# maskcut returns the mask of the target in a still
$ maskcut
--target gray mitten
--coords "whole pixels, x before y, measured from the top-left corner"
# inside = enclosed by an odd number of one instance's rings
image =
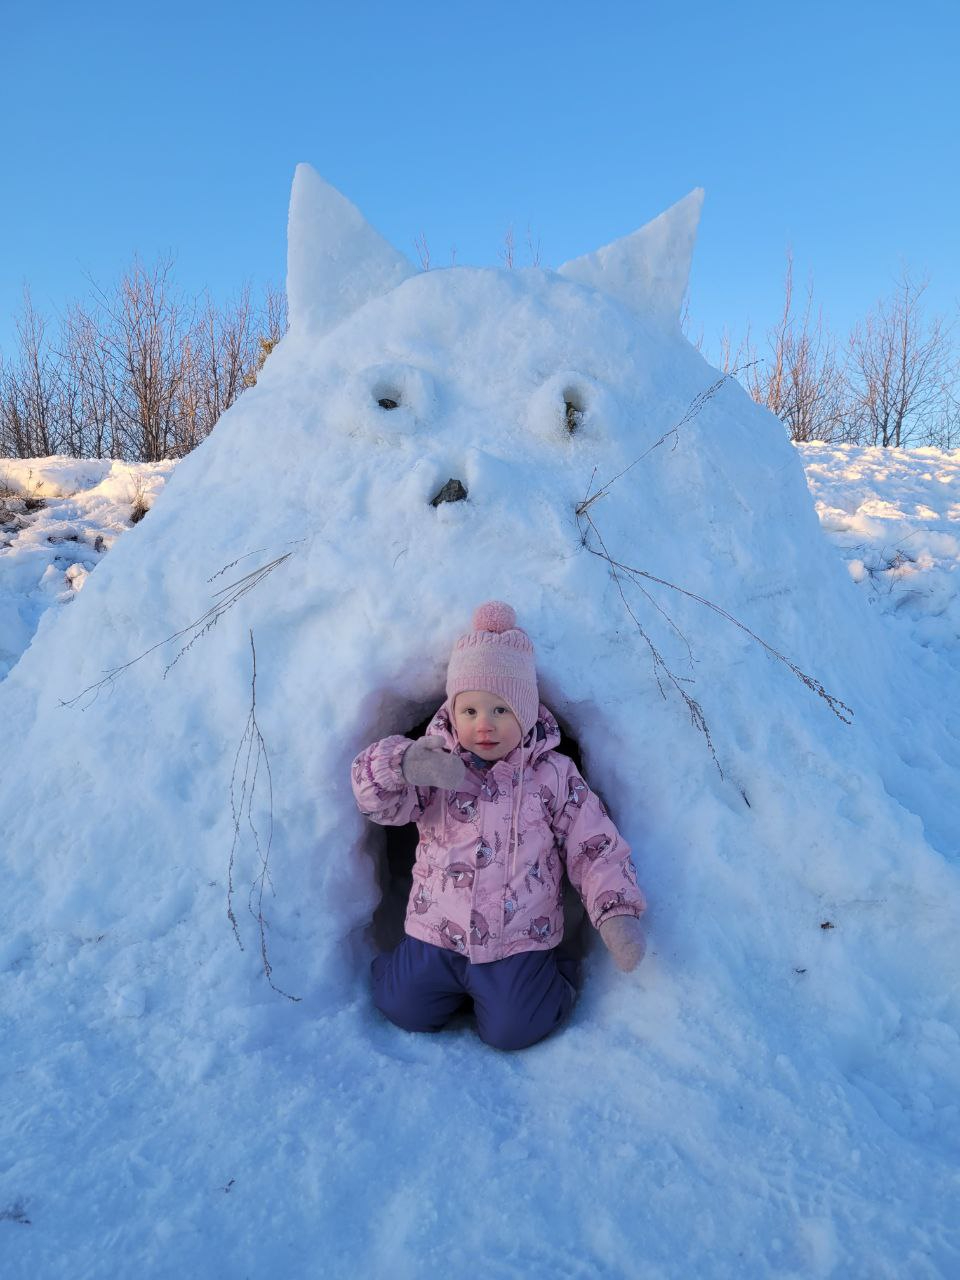
[[[428,736],[412,743],[405,752],[401,761],[401,769],[404,779],[412,785],[457,790],[462,783],[466,773],[465,767],[459,757],[447,751],[440,736]]]
[[[639,920],[635,917],[627,915],[619,915],[607,919],[600,924],[599,929],[603,942],[611,954],[618,968],[624,972],[629,972],[636,968],[643,958],[646,950],[645,934]]]

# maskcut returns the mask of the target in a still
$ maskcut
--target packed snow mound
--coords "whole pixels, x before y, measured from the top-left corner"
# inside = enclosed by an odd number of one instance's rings
[[[71,1072],[97,1079],[65,1128],[84,1163],[64,1176],[55,1140],[1,1175],[48,1229],[17,1237],[25,1274],[58,1239],[76,1241],[80,1275],[112,1274],[77,1192],[109,1155],[130,1171],[110,1187],[114,1245],[155,1275],[196,1269],[312,1275],[321,1256],[336,1274],[409,1274],[489,1260],[501,1273],[632,1274],[934,1275],[955,1260],[958,1048],[956,824],[951,799],[910,784],[930,756],[952,771],[960,762],[956,711],[921,716],[937,693],[881,628],[820,531],[799,460],[777,421],[704,362],[636,270],[637,294],[544,270],[453,269],[406,275],[343,198],[301,168],[290,207],[292,326],[259,379],[172,477],[149,520],[119,543],[60,622],[40,635],[0,689],[0,711],[17,744],[17,766],[0,780],[9,935],[4,954],[8,1043],[27,1041],[19,1116],[71,1096]],[[571,1025],[519,1059],[495,1055],[464,1025],[432,1040],[383,1024],[367,997],[370,927],[384,873],[384,835],[356,813],[347,776],[352,755],[376,737],[416,727],[442,702],[447,654],[481,600],[509,600],[536,645],[542,698],[580,745],[587,774],[630,843],[650,908],[651,955],[628,979],[595,947]],[[113,1117],[104,1098],[129,1095],[138,1123]],[[324,281],[309,306],[312,244]],[[138,1134],[160,1112],[165,1127],[146,1147]],[[676,258],[663,271],[674,284],[689,264]],[[629,252],[602,258],[626,272]]]
[[[0,681],[7,675],[31,640],[47,609],[70,602],[120,533],[132,527],[154,503],[176,462],[130,463],[113,460],[80,460],[60,456],[26,459],[0,459]]]

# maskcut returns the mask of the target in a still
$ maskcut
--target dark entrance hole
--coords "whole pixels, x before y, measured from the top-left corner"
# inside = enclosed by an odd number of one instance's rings
[[[414,823],[398,827],[381,827],[382,849],[378,866],[382,899],[374,913],[370,930],[371,938],[379,951],[389,951],[403,940],[406,908],[412,885],[412,873],[418,841],[418,832]],[[577,954],[582,954],[586,929],[583,905],[564,875],[565,924],[564,947]],[[581,755],[577,740],[558,722],[562,738],[557,750],[571,759],[582,773]],[[431,716],[414,726],[397,731],[414,740],[425,734],[432,718]]]

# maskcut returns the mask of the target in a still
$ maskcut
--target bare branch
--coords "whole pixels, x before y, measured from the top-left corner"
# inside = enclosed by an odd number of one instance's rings
[[[736,369],[724,375],[698,394],[688,407],[682,418],[665,432],[639,456],[592,495],[588,489],[588,493],[576,509],[577,518],[585,515],[590,506],[609,492],[614,483],[650,454],[672,438],[674,449],[678,440],[678,432],[701,412],[707,403],[713,398],[728,379],[735,377],[739,370]]]
[[[431,257],[425,232],[421,231],[414,239],[414,246],[417,252],[422,271],[430,271]]]
[[[230,800],[233,819],[233,838],[228,863],[227,915],[238,946],[244,949],[233,904],[236,855],[244,823],[251,833],[261,868],[251,884],[248,899],[248,909],[257,923],[261,959],[264,973],[271,988],[292,1002],[300,1002],[301,998],[290,994],[278,986],[274,980],[267,944],[268,923],[264,914],[264,894],[267,884],[275,895],[269,868],[273,837],[273,785],[268,752],[256,715],[256,652],[253,633],[251,629],[249,635],[252,659],[251,698],[249,714],[235,757],[230,784]],[[253,815],[253,806],[261,763],[267,779],[267,832],[263,842]],[[239,768],[243,759],[242,774]]]
[[[129,669],[159,649],[185,636],[190,637],[163,672],[164,678],[185,653],[200,639],[216,626],[217,622],[245,596],[291,556],[294,552],[288,552],[257,569],[250,574],[215,593],[221,598],[196,620],[155,644],[129,661],[108,671],[102,679],[86,688],[69,700],[60,700],[59,706],[72,708],[88,696],[92,695],[86,705],[91,705],[103,689],[112,685]]]
[[[505,268],[512,270],[515,265],[515,244],[513,227],[509,226],[505,232],[503,245],[498,254],[502,261]]]

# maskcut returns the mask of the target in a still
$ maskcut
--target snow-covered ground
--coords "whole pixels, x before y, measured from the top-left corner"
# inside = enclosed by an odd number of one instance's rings
[[[852,579],[863,587],[869,604],[908,632],[924,648],[936,651],[952,662],[960,663],[960,450],[945,451],[929,448],[906,450],[820,444],[800,445],[808,485],[815,499],[821,527],[846,560]]]
[[[209,440],[175,468],[148,517],[118,540],[66,607],[51,607],[1,686],[0,1274],[4,1278],[410,1276],[476,1271],[488,1277],[952,1279],[960,1273],[960,881],[960,680],[947,603],[918,613],[874,605],[863,468],[889,468],[880,498],[919,526],[939,523],[936,564],[916,559],[914,574],[953,582],[947,549],[957,497],[899,471],[911,455],[847,455],[835,490],[817,473],[817,497],[856,525],[855,581],[819,524],[800,461],[779,424],[682,340],[676,320],[700,202],[692,196],[638,234],[558,271],[415,270],[309,170],[299,170],[289,217],[291,330]],[[373,921],[392,868],[384,833],[359,817],[349,789],[350,759],[375,736],[412,730],[441,702],[446,655],[479,601],[509,599],[536,644],[541,694],[580,746],[587,774],[629,842],[649,902],[649,954],[636,974],[621,975],[595,938],[588,944],[581,994],[565,1029],[516,1056],[485,1048],[466,1016],[438,1036],[406,1035],[374,1012],[367,979]],[[462,480],[468,500],[430,504],[448,478]],[[878,523],[875,546],[902,541]],[[690,722],[694,697],[711,737]]]
[[[26,460],[0,458],[0,679],[4,678],[30,642],[46,609],[69,602],[113,543],[153,502],[176,463],[128,464],[123,462],[52,457]]]

